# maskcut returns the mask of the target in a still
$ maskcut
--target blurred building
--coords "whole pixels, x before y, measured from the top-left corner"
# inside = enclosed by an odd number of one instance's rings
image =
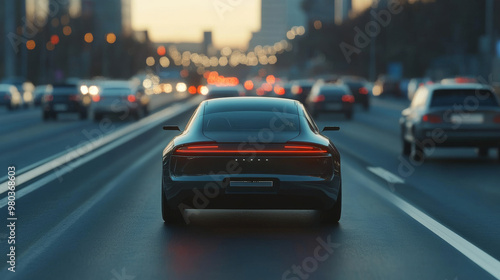
[[[334,24],[335,20],[335,10],[336,0],[304,0],[303,6],[306,13],[308,23],[310,24],[316,21],[320,21],[322,25],[327,25]]]
[[[212,32],[210,31],[205,31],[203,35],[202,49],[202,53],[206,54],[210,56],[215,55],[215,50],[213,46]]]
[[[286,33],[294,26],[304,26],[306,21],[305,15],[301,7],[302,0],[262,0],[261,11],[261,27],[260,31],[254,33],[249,43],[249,49],[253,49],[257,45],[265,46],[266,45],[272,45],[286,38]]]
[[[336,24],[340,24],[349,18],[350,14],[352,10],[352,0],[336,0],[335,3],[335,22]]]
[[[93,28],[92,32],[97,42],[104,41],[106,34],[111,33],[118,35],[125,35],[127,36],[132,34],[131,11],[131,0],[82,0],[82,16],[91,20]]]

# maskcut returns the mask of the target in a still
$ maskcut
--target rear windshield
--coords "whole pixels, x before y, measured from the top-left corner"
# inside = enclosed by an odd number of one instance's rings
[[[299,116],[296,114],[292,114],[277,112],[255,111],[233,111],[229,112],[225,112],[208,114],[204,115],[203,131],[223,131],[227,132],[234,131],[263,131],[282,132],[299,131]]]
[[[235,90],[210,90],[208,95],[215,96],[221,96],[228,97],[239,96],[239,91]]]
[[[100,95],[105,96],[123,96],[128,95],[132,93],[131,89],[127,88],[104,88],[100,94]]]
[[[340,95],[342,95],[346,93],[345,90],[340,88],[336,89],[332,89],[328,88],[329,89],[322,89],[320,90],[320,94],[327,96]]]
[[[63,95],[78,94],[80,93],[77,87],[75,86],[68,86],[66,87],[54,87],[52,93],[54,95]]]
[[[434,91],[431,102],[430,107],[451,107],[455,105],[466,105],[475,106],[477,105],[481,107],[490,106],[499,106],[498,102],[492,92],[488,90],[481,90],[467,89],[455,90],[447,89],[445,90],[438,90]]]

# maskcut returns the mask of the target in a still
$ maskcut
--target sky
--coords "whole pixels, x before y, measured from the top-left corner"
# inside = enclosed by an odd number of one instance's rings
[[[251,33],[260,30],[260,0],[166,0],[132,0],[132,25],[135,30],[142,30],[147,29],[151,40],[157,42],[200,42],[203,38],[203,31],[212,31],[214,47],[220,48],[225,46],[241,48],[245,48],[251,37]]]

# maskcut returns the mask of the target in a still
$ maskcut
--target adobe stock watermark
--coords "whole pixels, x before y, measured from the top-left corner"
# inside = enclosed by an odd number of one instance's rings
[[[366,48],[371,43],[373,38],[379,35],[382,29],[388,26],[392,20],[392,16],[401,13],[403,9],[402,0],[388,0],[386,9],[383,9],[376,11],[376,9],[371,9],[370,14],[373,18],[373,20],[369,21],[362,30],[358,26],[354,27],[355,34],[353,40],[354,46],[344,41],[339,44],[339,46],[347,62],[351,64],[352,58],[351,60],[352,55],[361,53],[362,49]],[[378,5],[378,1],[374,1],[374,5]]]
[[[28,20],[24,15],[21,20],[23,33],[24,34],[20,35],[14,32],[8,32],[7,37],[12,47],[16,54],[20,51],[20,47],[25,45],[29,40],[34,38],[47,24],[49,19],[57,16],[61,9],[61,7],[67,6],[71,0],[49,0],[46,6],[38,4],[42,1],[35,1],[36,8],[38,13],[42,12],[46,17],[39,17],[35,16],[33,21]]]
[[[54,172],[55,172],[59,182],[63,182],[63,175],[74,170],[75,168],[72,164],[74,160],[83,156],[96,148],[100,147],[105,136],[116,130],[116,127],[111,119],[106,117],[99,121],[97,128],[81,130],[81,134],[84,136],[85,140],[81,141],[76,147],[66,146],[65,162],[67,163],[60,166],[54,166]],[[119,121],[124,121],[132,115],[129,107],[122,102],[116,100],[111,106],[112,114],[117,114]]]
[[[133,280],[137,278],[135,277],[137,276],[128,274],[125,267],[123,267],[120,272],[115,269],[112,270],[111,273],[113,276],[114,277],[110,279],[113,280]]]
[[[309,279],[311,275],[318,269],[320,264],[328,260],[335,251],[335,249],[339,248],[341,245],[337,243],[332,243],[330,234],[325,240],[320,237],[316,238],[317,245],[313,250],[311,255],[303,259],[298,265],[294,264],[287,270],[282,274],[282,280],[301,280]]]
[[[225,19],[225,15],[227,12],[231,12],[233,11],[239,6],[243,3],[243,0],[216,0],[212,2],[215,10],[220,20],[224,20]]]
[[[237,149],[238,151],[241,162],[235,160],[231,160],[226,163],[225,170],[217,173],[212,171],[208,174],[212,181],[204,185],[203,191],[195,188],[193,189],[194,195],[192,201],[192,206],[182,203],[178,205],[178,208],[181,212],[186,223],[189,224],[191,215],[197,215],[201,212],[195,210],[206,209],[209,205],[211,199],[214,199],[220,195],[221,191],[225,189],[230,182],[227,180],[220,181],[221,176],[228,176],[241,174],[243,170],[241,163],[246,161],[250,162],[256,159],[257,155],[257,152],[265,149],[265,144],[271,143],[274,140],[275,134],[280,132],[286,129],[286,127],[292,124],[285,113],[274,108],[273,111],[274,115],[270,120],[269,127],[264,128],[259,131],[256,136],[249,136],[246,141],[239,144]],[[184,211],[188,209],[192,211]]]

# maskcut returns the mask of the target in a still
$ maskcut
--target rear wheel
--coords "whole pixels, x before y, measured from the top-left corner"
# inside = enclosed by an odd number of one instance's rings
[[[423,147],[414,143],[412,145],[411,155],[410,155],[413,160],[417,162],[423,162],[425,158],[425,153]]]
[[[342,203],[342,192],[340,188],[337,200],[335,204],[331,209],[325,210],[322,212],[321,217],[321,221],[324,223],[329,224],[333,224],[338,223],[341,217]]]
[[[182,214],[179,210],[174,210],[170,209],[165,198],[165,194],[162,187],[161,195],[162,215],[162,217],[165,223],[170,224],[180,224],[184,223],[184,220]]]
[[[351,111],[349,111],[345,113],[345,117],[349,120],[351,120],[353,116],[353,112]]]
[[[478,156],[481,157],[487,157],[489,152],[489,149],[484,147],[478,147],[476,151]]]

